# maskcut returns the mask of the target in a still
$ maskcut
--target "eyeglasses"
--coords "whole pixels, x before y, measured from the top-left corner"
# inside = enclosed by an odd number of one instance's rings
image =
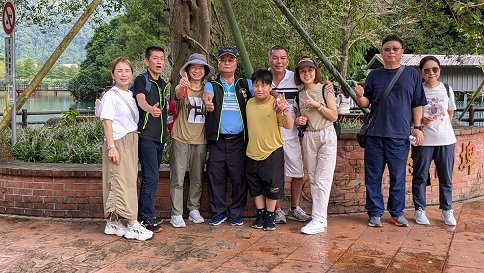
[[[219,63],[227,63],[232,64],[236,62],[236,60],[234,57],[233,59],[231,58],[229,59],[219,59]]]
[[[394,48],[388,47],[382,48],[383,51],[387,52],[394,51],[392,52],[397,52],[403,48],[392,47]]]
[[[431,71],[435,74],[439,72],[440,70],[440,68],[438,67],[434,67],[430,68],[427,68],[423,69],[424,74],[430,74],[431,72]]]

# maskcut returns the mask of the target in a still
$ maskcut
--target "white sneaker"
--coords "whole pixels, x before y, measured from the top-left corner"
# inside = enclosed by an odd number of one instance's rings
[[[422,225],[430,225],[430,223],[427,217],[426,216],[426,212],[421,207],[417,210],[415,211],[414,216],[413,218],[416,223]]]
[[[147,229],[142,225],[138,222],[136,222],[131,228],[128,224],[124,237],[128,239],[134,239],[142,241],[149,240],[153,238],[153,232]]]
[[[443,210],[441,215],[446,225],[455,226],[457,225],[456,220],[454,217],[453,210],[451,209],[449,210]]]
[[[198,210],[193,210],[189,212],[189,216],[188,220],[191,221],[196,224],[205,222],[204,221],[204,219],[200,214]]]
[[[170,223],[171,223],[173,227],[177,228],[182,227],[186,227],[185,221],[183,219],[182,215],[172,215],[171,218]]]
[[[108,219],[106,223],[105,229],[104,232],[105,234],[110,235],[124,236],[126,232],[126,228],[122,223],[121,221],[117,219],[113,221],[112,221]]]
[[[307,225],[302,228],[301,227],[301,232],[307,234],[315,234],[320,233],[325,231],[325,226],[326,228],[327,224],[315,220],[311,220]]]

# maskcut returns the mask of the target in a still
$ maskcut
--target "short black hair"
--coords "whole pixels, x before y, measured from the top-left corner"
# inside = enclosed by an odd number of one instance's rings
[[[268,57],[270,57],[273,51],[276,50],[283,50],[287,53],[288,52],[286,48],[282,46],[278,45],[274,45],[276,46],[272,46],[268,52]]]
[[[393,35],[389,35],[385,37],[382,41],[382,48],[384,44],[390,41],[395,41],[399,42],[402,46],[403,48],[403,42],[397,35],[391,34]]]
[[[161,52],[165,53],[165,52],[164,48],[163,48],[159,46],[152,46],[148,47],[145,51],[145,58],[148,59],[150,58],[152,52],[157,51],[161,51]]]
[[[259,69],[252,74],[251,79],[253,83],[257,82],[258,81],[267,84],[272,84],[272,78],[273,80],[272,74],[269,70],[263,69]]]

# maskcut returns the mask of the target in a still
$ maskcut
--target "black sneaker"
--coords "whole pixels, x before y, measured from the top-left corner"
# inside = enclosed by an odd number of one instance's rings
[[[150,221],[157,225],[161,225],[163,223],[164,219],[156,217],[152,217],[154,218]],[[144,222],[146,223],[147,221],[140,218],[138,218],[138,222]]]
[[[164,220],[162,218],[154,217],[152,221],[153,223],[157,225],[161,225],[162,224]]]
[[[266,211],[264,220],[263,229],[266,231],[272,231],[276,229],[275,222],[275,213],[273,212],[267,212]]]
[[[262,229],[264,224],[265,210],[257,210],[256,215],[256,219],[251,226],[252,228],[261,229]]]
[[[145,220],[141,222],[146,228],[154,233],[162,231],[162,229],[160,225],[155,223],[151,220]]]

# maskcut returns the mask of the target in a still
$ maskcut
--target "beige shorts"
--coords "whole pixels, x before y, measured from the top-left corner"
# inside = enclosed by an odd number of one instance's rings
[[[283,145],[284,153],[284,158],[285,162],[284,166],[285,176],[297,178],[301,178],[304,176],[302,156],[301,147],[299,138],[292,138],[294,139],[284,140],[284,147]]]

